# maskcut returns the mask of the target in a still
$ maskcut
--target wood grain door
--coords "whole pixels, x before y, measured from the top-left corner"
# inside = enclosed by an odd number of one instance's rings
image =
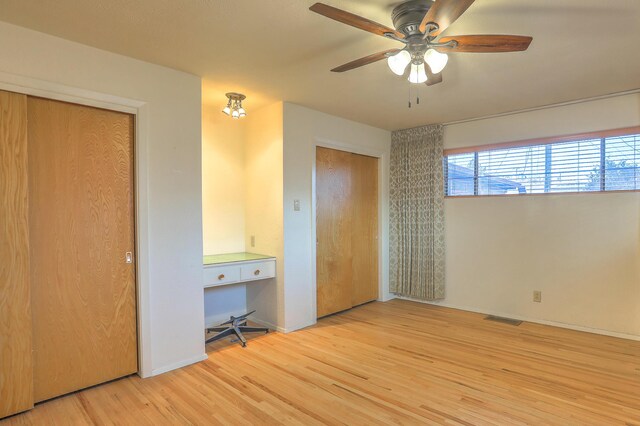
[[[0,418],[26,410],[33,407],[32,364],[32,332],[29,277],[28,181],[27,132],[27,97],[23,95],[0,91]]]
[[[352,304],[351,276],[352,272],[351,232],[352,228],[351,171],[351,153],[318,147],[316,151],[316,230],[317,246],[316,250],[317,316],[320,317],[350,308]]]
[[[378,250],[377,239],[378,229],[377,214],[378,208],[377,159],[328,148],[318,147],[316,153],[316,272],[317,298],[317,316],[322,317],[376,299],[378,294]]]
[[[354,306],[378,299],[378,159],[373,157],[355,154],[351,154],[352,174],[352,192],[353,196],[352,219],[352,305]]]
[[[133,156],[133,119],[132,115],[32,97],[28,99],[29,208],[34,357],[34,385],[35,401],[40,401],[137,372],[135,272],[133,263],[126,263],[125,253],[134,251]]]

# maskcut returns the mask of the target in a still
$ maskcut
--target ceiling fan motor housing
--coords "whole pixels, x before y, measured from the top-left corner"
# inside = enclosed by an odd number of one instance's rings
[[[407,37],[421,34],[419,26],[423,18],[434,3],[434,0],[409,0],[395,7],[392,12],[392,18],[393,24],[396,30],[402,33]]]

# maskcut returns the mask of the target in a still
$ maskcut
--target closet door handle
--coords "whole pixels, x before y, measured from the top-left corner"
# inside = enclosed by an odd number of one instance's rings
[[[225,275],[224,274],[220,274],[218,277],[218,280],[221,280],[225,278]]]

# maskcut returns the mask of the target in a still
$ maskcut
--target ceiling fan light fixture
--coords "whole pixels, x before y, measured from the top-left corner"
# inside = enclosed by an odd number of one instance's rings
[[[448,60],[448,55],[439,52],[434,49],[428,49],[425,54],[424,57],[425,62],[428,64],[434,74],[438,74],[444,69],[447,64]]]
[[[388,64],[391,71],[397,75],[402,76],[405,72],[407,67],[411,61],[411,56],[409,52],[403,49],[402,51],[392,56],[388,56]]]
[[[425,67],[424,63],[416,64],[412,63],[408,79],[410,83],[414,83],[416,84],[421,83],[425,83],[428,78],[426,74]]]
[[[412,64],[408,79],[412,83],[428,82],[429,86],[443,82],[442,73],[448,61],[447,53],[492,53],[519,52],[527,50],[533,39],[529,36],[509,35],[471,35],[441,36],[452,24],[471,7],[475,0],[401,0],[393,9],[391,17],[394,29],[368,19],[323,3],[315,3],[309,9],[313,12],[339,22],[404,44],[402,48],[378,52],[355,60],[330,70],[341,73],[386,59],[391,70],[398,75],[406,75],[407,65]]]

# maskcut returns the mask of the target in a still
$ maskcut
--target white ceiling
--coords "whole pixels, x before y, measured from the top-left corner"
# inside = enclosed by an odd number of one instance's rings
[[[250,112],[269,102],[284,100],[378,127],[392,130],[439,122],[449,122],[640,88],[640,0],[478,0],[443,34],[512,34],[533,36],[533,43],[527,52],[495,54],[452,54],[444,75],[444,83],[430,87],[419,85],[421,104],[408,110],[409,82],[390,73],[384,61],[341,74],[328,72],[335,66],[400,44],[339,23],[308,11],[311,0],[0,0],[0,20],[5,21],[96,47],[202,76],[205,80],[203,97],[204,103],[223,106],[227,90],[247,93],[246,109]],[[391,26],[390,11],[398,1],[378,0],[326,0],[325,3]]]

